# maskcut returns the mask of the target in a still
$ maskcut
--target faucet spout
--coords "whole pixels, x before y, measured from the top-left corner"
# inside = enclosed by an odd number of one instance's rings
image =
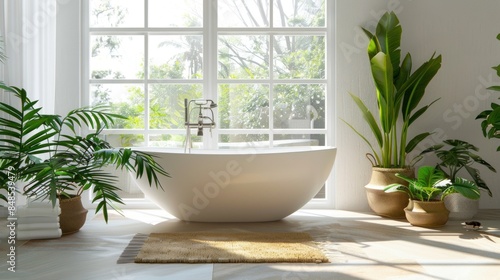
[[[184,99],[185,121],[186,132],[185,147],[185,153],[189,148],[189,152],[192,147],[191,128],[197,128],[197,136],[204,136],[203,129],[206,128],[210,128],[210,130],[216,126],[214,119],[214,114],[213,109],[217,107],[217,104],[213,100],[209,99],[197,99],[188,101],[187,99]],[[196,122],[191,122],[191,118],[193,111],[198,112]],[[211,116],[207,116],[202,113],[207,110],[210,111]],[[190,109],[191,105],[195,106],[194,108]]]

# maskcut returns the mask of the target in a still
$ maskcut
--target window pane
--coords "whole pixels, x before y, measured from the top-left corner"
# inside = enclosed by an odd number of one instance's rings
[[[185,141],[186,135],[172,134],[155,134],[149,136],[149,146],[157,147],[176,148],[184,148]],[[191,138],[193,142],[193,148],[197,148],[201,147],[202,143],[202,137],[195,136],[197,135],[192,133]]]
[[[269,86],[260,84],[221,84],[219,87],[218,97],[219,127],[224,128],[243,128],[247,129],[256,128],[269,128]]]
[[[185,0],[181,1],[177,0],[149,0],[149,8],[148,13],[149,27],[202,27],[203,23],[203,0]]]
[[[221,149],[243,149],[262,148],[266,148],[270,147],[269,136],[268,134],[219,134],[219,143],[218,147]]]
[[[226,79],[260,79],[269,77],[269,36],[231,36],[218,36],[218,77]]]
[[[191,35],[187,36],[150,36],[149,43],[149,79],[197,79],[202,78],[203,56],[203,36],[199,35]]]
[[[325,27],[325,0],[274,0],[274,14],[273,21],[274,27]]]
[[[144,41],[143,36],[110,36],[104,35],[102,36],[91,36],[90,41],[92,47],[90,61],[90,75],[91,79],[133,79],[143,77],[144,45]]]
[[[144,27],[144,0],[90,0],[89,7],[90,5],[90,12],[89,17],[90,27]]]
[[[118,128],[135,129],[144,128],[144,89],[142,84],[138,85],[122,84],[92,84],[90,87],[90,104],[94,106],[98,104],[108,104],[111,108],[111,112],[127,117],[127,119],[117,119],[113,128]]]
[[[274,92],[274,111],[273,109],[274,125],[275,128],[325,128],[325,96],[326,88],[324,84],[299,84],[295,85],[285,84],[275,85]]]
[[[112,147],[141,147],[146,146],[145,139],[143,134],[109,134],[105,136],[107,141],[111,144]]]
[[[149,87],[149,93],[150,101],[149,99],[150,117],[149,124],[151,129],[169,129],[184,128],[185,115],[184,114],[184,100],[185,98],[189,100],[194,99],[201,98],[202,94],[202,85],[194,84],[151,84]]]
[[[325,134],[275,134],[273,141],[273,146],[276,147],[303,146],[325,146]]]
[[[275,36],[274,57],[274,68],[275,78],[286,79],[293,79],[297,78],[304,79],[325,79],[325,36]]]
[[[269,0],[256,0],[252,1],[244,0],[218,0],[218,27],[269,27]]]
[[[114,185],[119,187],[119,189],[115,191],[117,195],[121,198],[126,199],[140,199],[145,197],[144,193],[138,188],[135,178],[135,174],[131,173],[126,169],[117,169],[112,165],[108,165],[110,166],[105,166],[100,169],[107,173],[111,174],[116,177],[116,182]],[[93,192],[92,197],[95,197],[95,194]]]

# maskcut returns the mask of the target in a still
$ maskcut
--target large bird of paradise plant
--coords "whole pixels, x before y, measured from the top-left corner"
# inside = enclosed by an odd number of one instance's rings
[[[147,176],[149,183],[161,188],[158,175],[168,176],[167,172],[155,162],[154,158],[146,153],[125,148],[114,148],[107,142],[99,137],[102,130],[111,126],[117,118],[125,118],[120,115],[109,113],[106,106],[90,107],[84,107],[72,110],[64,117],[57,115],[44,115],[40,113],[42,108],[36,105],[38,101],[33,101],[29,99],[25,90],[20,88],[0,85],[4,94],[9,94],[13,97],[12,105],[0,101],[0,170],[0,189],[7,189],[7,185],[12,183],[10,175],[15,174],[17,180],[25,181],[24,194],[35,199],[49,199],[54,206],[58,198],[62,199],[71,195],[78,195],[87,190],[92,190],[94,194],[93,202],[97,203],[96,212],[102,211],[105,220],[108,220],[108,207],[118,210],[115,205],[124,203],[117,193],[116,178],[101,168],[110,165],[120,169],[126,169],[135,173],[137,177]],[[95,131],[81,137],[79,130],[84,126]],[[4,195],[0,199],[7,200]]]
[[[406,156],[423,140],[431,134],[428,132],[420,133],[410,140],[408,138],[409,128],[437,99],[425,106],[419,107],[419,104],[423,97],[427,86],[441,67],[441,56],[433,56],[412,73],[412,59],[409,52],[401,62],[401,51],[400,46],[402,31],[399,21],[394,12],[383,14],[377,25],[375,33],[362,29],[370,39],[367,51],[376,90],[376,98],[378,109],[378,121],[366,105],[368,101],[363,101],[360,97],[349,93],[361,111],[363,117],[369,126],[377,143],[373,145],[366,136],[362,134],[350,124],[346,122],[369,146],[373,154],[374,160],[373,165],[388,168],[404,168],[408,166]]]

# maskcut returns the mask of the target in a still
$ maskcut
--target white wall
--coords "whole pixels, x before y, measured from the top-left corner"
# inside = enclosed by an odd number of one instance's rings
[[[403,29],[402,52],[411,52],[415,65],[419,65],[430,57],[434,51],[443,55],[443,67],[429,86],[425,102],[442,97],[414,126],[415,132],[436,130],[435,139],[438,143],[443,137],[464,139],[480,147],[480,155],[500,171],[500,153],[494,152],[500,141],[488,141],[482,137],[479,124],[474,118],[481,111],[499,94],[484,90],[488,86],[500,82],[491,67],[500,64],[500,42],[495,39],[500,30],[500,19],[496,16],[500,8],[500,0],[471,1],[467,0],[336,0],[336,109],[337,117],[334,121],[338,151],[336,162],[335,194],[335,205],[337,209],[358,210],[368,210],[363,186],[368,182],[370,175],[370,165],[364,156],[368,148],[339,118],[347,120],[368,135],[369,131],[348,94],[352,92],[366,99],[372,98],[375,109],[374,89],[365,49],[367,40],[359,27],[373,27],[384,12],[390,9],[398,14]],[[58,44],[57,53],[56,109],[59,114],[79,106],[80,74],[78,65],[80,58],[80,13],[78,0],[60,1],[58,15],[57,40]],[[500,208],[500,175],[483,170],[483,177],[493,190],[495,196],[491,199],[485,195],[481,198],[481,208]]]
[[[487,108],[489,103],[500,95],[496,92],[486,91],[486,87],[500,82],[491,67],[500,64],[500,42],[495,39],[500,30],[500,19],[497,14],[500,9],[500,2],[495,0],[472,1],[462,0],[375,1],[371,0],[337,0],[337,55],[336,108],[338,117],[347,120],[366,134],[371,133],[361,118],[359,111],[348,95],[348,91],[359,95],[365,100],[373,100],[372,109],[376,108],[373,84],[369,70],[369,64],[366,53],[366,39],[359,27],[373,27],[383,11],[392,10],[397,13],[403,29],[402,42],[402,53],[411,52],[415,67],[431,57],[434,51],[443,55],[442,68],[429,86],[422,104],[426,104],[438,97],[442,97],[413,127],[415,133],[427,131],[436,131],[434,137],[425,143],[424,147],[451,138],[462,139],[480,147],[480,155],[500,171],[500,152],[494,152],[500,141],[488,141],[482,137],[479,121],[475,120],[475,116],[481,111]],[[343,209],[368,210],[363,187],[369,180],[370,174],[370,165],[364,156],[369,148],[345,124],[337,120],[336,142],[338,147],[336,188],[336,208]],[[483,208],[500,208],[500,175],[481,168],[483,177],[494,193],[493,199],[483,194],[480,205]],[[421,164],[435,164],[430,158]]]

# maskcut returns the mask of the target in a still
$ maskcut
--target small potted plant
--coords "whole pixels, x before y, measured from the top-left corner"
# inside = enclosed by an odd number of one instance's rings
[[[408,182],[408,186],[400,184],[393,184],[388,186],[384,191],[391,192],[397,191],[407,193],[410,198],[408,206],[404,209],[407,220],[414,226],[430,227],[438,227],[447,223],[449,216],[449,212],[444,203],[445,197],[453,193],[458,193],[470,199],[478,199],[480,195],[478,187],[472,182],[460,177],[456,177],[454,182],[448,179],[444,172],[432,166],[423,166],[418,169],[416,178],[410,178],[402,174],[395,175]]]
[[[426,88],[441,67],[441,55],[432,57],[415,70],[412,69],[412,56],[408,53],[401,59],[401,44],[402,28],[395,13],[391,12],[383,15],[380,19],[374,33],[363,29],[369,38],[367,51],[375,87],[374,99],[365,101],[354,94],[350,94],[356,104],[359,108],[376,141],[370,142],[369,136],[361,134],[355,127],[346,122],[368,145],[371,150],[372,175],[370,181],[365,187],[369,206],[378,215],[394,218],[402,218],[406,215],[403,210],[407,203],[408,197],[400,193],[385,193],[383,188],[392,183],[404,183],[393,174],[404,173],[408,176],[414,176],[414,170],[406,157],[420,142],[431,134],[427,132],[423,132],[410,139],[411,126],[438,98],[429,104],[424,106],[418,105],[426,92]],[[365,104],[377,102],[378,113],[373,114]]]
[[[489,196],[492,196],[492,192],[485,182],[481,177],[478,169],[474,168],[473,164],[481,165],[496,173],[496,171],[491,165],[474,152],[480,151],[477,147],[465,141],[453,139],[443,141],[443,143],[435,145],[423,151],[420,156],[429,153],[434,153],[440,161],[436,164],[436,168],[442,171],[451,182],[455,183],[458,177],[459,173],[467,173],[471,179],[479,189],[487,192]],[[450,212],[449,218],[453,220],[463,220],[470,219],[478,212],[479,204],[479,200],[475,199],[470,199],[459,194],[450,194],[445,199],[445,204]]]
[[[97,203],[96,212],[102,211],[105,221],[108,222],[108,207],[118,210],[115,204],[124,204],[118,193],[115,176],[101,169],[109,165],[135,173],[137,177],[147,176],[149,184],[161,187],[158,179],[159,175],[169,176],[167,172],[149,154],[127,148],[114,148],[107,142],[99,137],[104,128],[108,128],[113,124],[115,119],[125,117],[107,112],[108,107],[84,107],[72,110],[65,116],[40,114],[41,107],[36,107],[37,101],[30,100],[24,89],[0,85],[5,94],[10,94],[17,99],[14,103],[20,106],[13,106],[0,101],[0,131],[5,137],[0,138],[0,188],[7,188],[7,170],[12,170],[16,175],[17,180],[25,181],[24,194],[35,199],[49,199],[54,207],[58,199],[61,207],[60,223],[63,234],[78,231],[85,221],[87,210],[82,207],[80,196],[84,190],[91,190],[95,196],[92,202]],[[82,136],[78,132],[84,125],[95,131]],[[73,213],[68,209],[79,209]]]

